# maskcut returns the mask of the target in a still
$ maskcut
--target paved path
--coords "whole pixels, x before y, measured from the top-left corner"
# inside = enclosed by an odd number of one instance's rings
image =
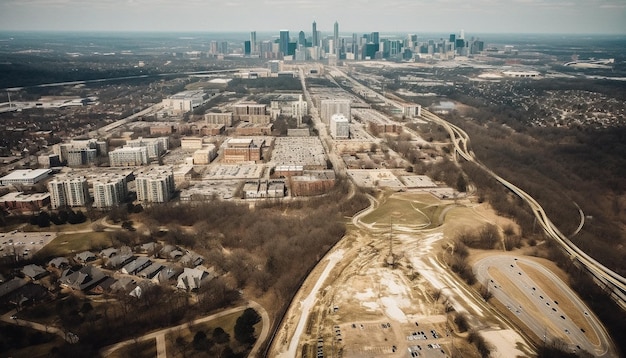
[[[152,332],[143,336],[116,343],[104,348],[100,351],[102,357],[106,357],[116,350],[131,344],[148,340],[156,339],[157,353],[158,358],[167,358],[165,335],[169,333],[189,328],[195,325],[206,322],[235,313],[243,311],[248,308],[254,308],[261,315],[262,321],[262,330],[256,342],[249,355],[250,357],[254,357],[259,350],[261,345],[267,338],[269,331],[270,322],[268,313],[263,307],[254,301],[250,301],[247,306],[241,306],[222,311],[215,314],[196,319],[190,322]]]

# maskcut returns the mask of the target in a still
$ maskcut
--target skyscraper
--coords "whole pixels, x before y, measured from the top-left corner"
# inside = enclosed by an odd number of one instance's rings
[[[312,24],[312,47],[319,46],[319,42],[317,30],[316,23],[315,20]]]
[[[333,41],[334,49],[332,49],[332,53],[339,55],[339,51],[338,51],[340,47],[339,38],[339,25],[337,21],[334,24],[334,30]]]
[[[258,52],[256,36],[256,31],[252,31],[250,34],[250,39],[251,51],[252,53],[256,53]]]
[[[279,43],[279,52],[280,52],[284,55],[282,56],[287,56],[288,54],[289,40],[289,31],[287,30],[280,30]]]
[[[298,45],[306,46],[306,37],[304,31],[300,31],[299,34],[298,41]]]
[[[380,44],[379,43],[379,32],[372,32],[370,36],[370,41],[376,45]]]

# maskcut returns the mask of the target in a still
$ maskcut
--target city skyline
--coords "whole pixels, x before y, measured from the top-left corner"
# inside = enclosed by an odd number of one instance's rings
[[[288,28],[296,33],[310,28],[312,22],[316,20],[319,31],[332,32],[334,23],[338,21],[343,33],[369,31],[404,32],[446,32],[450,29],[470,29],[475,33],[626,34],[626,2],[614,0],[576,0],[562,1],[540,0],[508,0],[504,1],[482,0],[471,2],[456,0],[442,0],[431,2],[396,0],[389,2],[373,2],[366,0],[350,0],[334,3],[329,0],[300,0],[296,1],[270,0],[261,1],[235,0],[222,2],[190,0],[183,3],[167,0],[108,0],[104,1],[50,0],[5,0],[0,3],[0,31],[169,31],[173,32],[206,31],[244,32],[252,30],[261,31],[276,31]]]

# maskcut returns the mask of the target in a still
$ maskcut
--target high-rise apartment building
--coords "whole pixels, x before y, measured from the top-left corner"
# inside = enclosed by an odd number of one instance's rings
[[[329,125],[332,115],[337,114],[343,114],[345,118],[350,119],[351,117],[351,105],[349,99],[323,99],[320,103],[320,116],[323,122],[327,125]]]
[[[82,166],[96,164],[97,156],[97,150],[88,148],[73,148],[68,150],[66,155],[67,165],[71,167]]]
[[[111,167],[138,166],[148,164],[148,151],[146,147],[126,147],[122,148],[119,148],[113,151],[109,152],[109,163]]]
[[[79,176],[77,177],[64,177],[56,178],[48,183],[48,190],[50,194],[50,199],[52,208],[58,208],[68,206],[72,207],[81,206],[85,206],[90,200],[88,189],[87,179],[83,176]]]
[[[136,148],[141,147],[145,147],[147,150],[149,160],[150,159],[156,159],[168,149],[167,144],[168,137],[154,138],[144,138],[140,137],[140,138],[133,140],[127,141],[125,147]],[[166,139],[164,143],[163,138]]]
[[[171,196],[175,189],[173,171],[171,169],[154,169],[144,173],[138,174],[135,180],[138,201],[146,203],[164,203],[170,200]]]
[[[97,208],[108,208],[120,205],[125,199],[127,195],[127,186],[126,177],[122,175],[118,175],[112,177],[108,176],[103,178],[96,179],[93,183],[93,192],[94,206]]]
[[[330,123],[330,132],[331,136],[335,139],[349,139],[349,121],[342,113],[338,113],[331,116]]]

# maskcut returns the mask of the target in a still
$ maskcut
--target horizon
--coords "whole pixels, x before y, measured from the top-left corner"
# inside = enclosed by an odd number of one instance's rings
[[[313,20],[321,32],[332,32],[335,21],[339,23],[339,33],[383,31],[392,33],[418,31],[425,33],[445,33],[453,29],[466,29],[470,32],[489,34],[537,34],[626,35],[626,3],[618,0],[597,0],[592,3],[585,0],[570,0],[566,2],[555,2],[551,0],[478,0],[472,3],[462,0],[438,0],[429,2],[400,0],[390,0],[384,3],[365,0],[345,0],[336,4],[328,0],[263,0],[259,1],[241,0],[231,0],[224,2],[189,0],[181,3],[171,0],[109,0],[105,1],[85,0],[6,0],[0,3],[0,31],[110,32],[181,32],[185,33],[202,32],[277,32],[281,29],[303,30],[310,35]]]

